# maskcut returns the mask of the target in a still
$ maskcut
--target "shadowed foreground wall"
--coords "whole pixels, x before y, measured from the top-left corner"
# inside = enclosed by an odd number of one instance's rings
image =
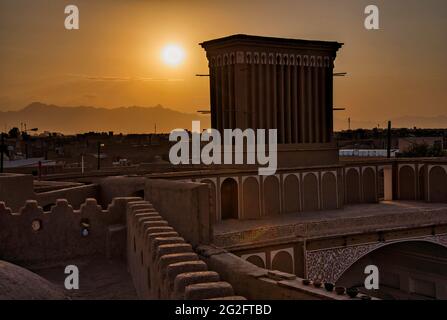
[[[5,260],[23,265],[46,264],[53,262],[62,261],[82,256],[98,254],[123,256],[125,248],[125,212],[127,202],[138,198],[115,198],[105,211],[98,205],[96,199],[87,199],[79,210],[74,210],[67,200],[63,199],[57,200],[51,211],[44,212],[35,200],[28,200],[19,213],[12,213],[10,209],[6,207],[4,203],[0,201],[0,258]],[[81,232],[83,227],[88,228],[88,234],[83,236]],[[38,230],[33,229],[32,224],[40,226]]]
[[[129,202],[127,214],[127,239],[128,263],[137,292],[140,297],[152,299],[203,299],[209,294],[214,297],[223,297],[225,292],[237,295],[225,299],[239,299],[241,295],[250,299],[346,299],[346,296],[337,296],[324,290],[303,285],[295,275],[259,268],[220,248],[202,244],[196,246],[189,244],[189,239],[196,240],[191,232],[202,228],[203,221],[196,219],[201,215],[190,210],[186,216],[181,209],[188,207],[188,203],[196,196],[195,192],[197,188],[202,189],[205,185],[183,181],[166,181],[148,180],[145,196],[154,195],[153,199],[158,200],[158,206],[146,201]],[[203,214],[210,213],[207,205],[213,198],[203,197]],[[171,224],[168,218],[180,227],[185,233]],[[156,197],[166,197],[168,201],[162,202]],[[222,279],[231,285],[231,290],[220,280]],[[171,210],[167,216],[161,208]],[[199,295],[194,290],[203,290],[203,294]]]
[[[66,199],[71,205],[75,209],[79,209],[86,199],[91,198],[98,199],[98,185],[94,184],[89,184],[91,185],[86,185],[68,188],[50,191],[36,194],[36,199],[41,207],[50,207],[54,205],[58,199]],[[106,203],[111,203],[111,201]]]
[[[155,209],[153,205],[146,201],[129,202],[127,209],[127,253],[128,265],[138,296],[143,299],[185,299],[189,300],[212,299],[244,299],[243,297],[235,296],[233,288],[229,283],[221,281],[219,274],[213,271],[209,271],[206,263],[200,260],[190,244],[185,241],[161,216]]]
[[[208,266],[219,273],[222,278],[232,284],[235,291],[251,300],[345,300],[350,299],[346,294],[342,295],[338,295],[333,292],[329,292],[322,288],[317,288],[310,285],[304,285],[302,279],[292,274],[282,272],[275,270],[268,270],[256,266],[225,250],[212,246],[201,246],[196,249],[201,258],[206,262]]]
[[[35,274],[30,271],[13,264],[0,260],[0,300],[61,300],[66,298],[62,291],[54,285],[36,274]]]

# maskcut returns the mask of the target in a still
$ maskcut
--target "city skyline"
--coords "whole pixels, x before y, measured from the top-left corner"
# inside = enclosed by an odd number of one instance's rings
[[[80,30],[65,30],[64,25],[66,2],[21,1],[1,3],[1,62],[0,111],[19,110],[34,101],[65,106],[77,106],[81,105],[111,108],[136,105],[147,106],[162,105],[177,111],[190,113],[209,108],[208,80],[194,75],[207,72],[207,60],[198,42],[235,33],[260,34],[290,38],[333,40],[345,43],[335,64],[335,72],[348,72],[347,77],[335,78],[334,105],[348,110],[337,113],[334,117],[345,119],[349,117],[364,122],[409,116],[414,117],[445,115],[445,103],[447,98],[441,76],[447,65],[444,58],[447,51],[447,45],[441,40],[446,26],[447,4],[443,1],[379,1],[375,3],[380,9],[380,30],[367,31],[363,25],[366,1],[291,1],[268,2],[264,1],[237,3],[231,1],[209,4],[203,1],[184,3],[177,1],[162,2],[154,1],[96,1],[92,3],[85,1],[72,1],[80,10]],[[184,49],[184,60],[175,67],[163,63],[161,55],[164,48],[172,43]]]

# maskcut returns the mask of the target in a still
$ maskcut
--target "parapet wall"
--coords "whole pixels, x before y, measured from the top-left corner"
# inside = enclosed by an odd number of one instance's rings
[[[155,209],[153,205],[146,201],[132,201],[127,204],[127,253],[128,265],[138,296],[143,299],[185,299],[190,300],[213,299],[245,299],[235,295],[233,288],[229,283],[221,281],[219,274],[213,271],[209,271],[206,263],[200,260],[190,244],[185,241],[161,216]]]
[[[210,191],[207,184],[197,183],[185,181],[179,181],[152,179],[146,180],[145,194],[145,198],[153,204],[153,205],[172,226],[189,242],[194,246],[201,244],[207,244],[211,242],[212,236],[213,215],[210,214]]]
[[[97,254],[122,256],[125,250],[124,237],[120,237],[120,231],[125,237],[125,212],[127,203],[138,198],[115,198],[105,211],[98,204],[96,200],[90,198],[85,201],[78,210],[74,210],[66,199],[59,199],[50,211],[45,212],[38,204],[36,200],[28,200],[18,213],[13,213],[11,209],[5,206],[5,202],[0,202],[0,259],[26,266],[34,265],[49,264],[79,257]],[[122,250],[118,243],[122,241]],[[116,226],[122,226],[121,231]]]
[[[127,197],[132,196],[136,196],[143,197],[143,192],[145,187],[146,177],[114,176],[99,179],[98,183],[99,189],[99,198],[102,203],[111,203],[113,198],[126,196]]]
[[[346,300],[351,299],[346,294],[340,295],[333,292],[329,292],[323,288],[314,286],[310,284],[305,285],[303,279],[299,278],[295,275],[282,272],[275,270],[269,270],[258,267],[225,250],[216,247],[208,246],[201,246],[196,249],[202,259],[206,262],[209,267],[218,272],[224,280],[229,282],[238,293],[250,300]]]

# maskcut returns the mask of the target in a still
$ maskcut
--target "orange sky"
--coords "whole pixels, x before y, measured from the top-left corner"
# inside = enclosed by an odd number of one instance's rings
[[[158,104],[181,111],[194,112],[209,106],[208,79],[194,77],[195,73],[207,73],[207,61],[199,42],[236,33],[308,39],[334,40],[345,43],[337,58],[335,71],[349,72],[348,78],[335,78],[335,106],[349,108],[336,116],[364,120],[379,120],[406,115],[419,116],[447,115],[447,90],[445,81],[447,48],[445,33],[447,29],[447,0],[392,0],[381,1],[347,0],[277,0],[273,1],[197,0],[181,1],[159,0],[47,0],[0,0],[0,111],[19,109],[33,101],[62,105],[87,105],[109,107],[138,105],[151,106]],[[187,54],[181,66],[173,68],[161,63],[160,50],[168,43],[176,43],[182,46]],[[380,31],[368,31],[363,28],[364,8],[372,2],[380,7],[381,27]],[[64,6],[75,3],[80,9],[80,30],[68,31],[64,28]]]

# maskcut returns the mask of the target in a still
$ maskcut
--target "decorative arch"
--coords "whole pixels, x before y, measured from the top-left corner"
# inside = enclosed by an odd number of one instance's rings
[[[258,180],[254,177],[247,177],[243,182],[243,196],[242,194],[243,202],[243,219],[257,219],[261,216],[260,212],[259,189],[259,184]]]
[[[337,194],[337,183],[336,174],[333,172],[326,172],[323,174],[322,181],[322,205],[323,209],[335,209],[338,207],[337,202],[338,195]]]
[[[363,169],[362,178],[363,202],[368,203],[373,203],[377,202],[376,180],[376,174],[374,169],[370,167],[368,167]]]
[[[385,243],[381,242],[370,244],[334,248],[312,251],[306,253],[306,260],[307,276],[309,279],[322,281],[336,283],[343,274],[359,260],[376,250],[383,247],[397,243],[421,241],[433,243],[441,246],[447,249],[447,235],[442,235],[440,236],[433,236],[416,239],[391,241]]]
[[[238,190],[238,185],[236,180],[232,178],[226,178],[221,185],[221,216],[222,220],[233,219],[239,219]]]
[[[298,177],[294,174],[290,174],[285,177],[284,182],[284,213],[294,213],[300,211],[300,188],[299,181]]]
[[[305,173],[303,180],[303,211],[315,211],[319,209],[319,196],[318,179],[315,173]]]
[[[259,267],[263,268],[267,268],[266,261],[266,254],[263,252],[259,252],[261,253],[255,253],[245,254],[241,256],[241,259],[245,260]]]
[[[280,185],[279,180],[276,176],[272,175],[265,178],[263,186],[264,210],[264,215],[276,215],[280,214]]]
[[[261,268],[266,268],[264,261],[258,256],[256,255],[251,255],[245,260]]]
[[[439,166],[434,166],[430,168],[429,175],[429,202],[447,202],[447,175],[446,171],[443,167]]]
[[[399,200],[416,200],[416,177],[415,170],[412,166],[408,165],[404,165],[399,168],[399,183],[398,187],[399,193]]]
[[[360,181],[359,183],[360,178],[359,173],[357,168],[349,168],[346,172],[345,182],[346,184],[346,197],[347,203],[351,204],[360,202]]]

